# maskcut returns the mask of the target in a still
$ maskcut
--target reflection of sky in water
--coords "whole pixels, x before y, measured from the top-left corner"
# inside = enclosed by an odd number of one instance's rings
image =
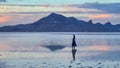
[[[1,54],[0,58],[52,58],[50,57],[59,58],[71,58],[71,50],[72,34],[62,34],[46,33],[14,33],[1,33],[0,36],[0,54]],[[120,35],[81,35],[83,34],[79,35],[80,34],[76,35],[76,41],[78,46],[77,49],[77,54],[76,56],[77,58],[86,57],[98,59],[96,57],[108,59],[106,57],[112,58],[114,59],[119,56],[120,56],[119,51],[120,53],[120,45],[119,47],[120,41]],[[65,48],[55,51],[51,52],[49,48],[44,47],[50,45],[58,45],[65,46]]]

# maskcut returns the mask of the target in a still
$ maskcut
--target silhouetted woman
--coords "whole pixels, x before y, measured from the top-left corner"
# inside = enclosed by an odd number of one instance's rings
[[[77,45],[75,39],[75,35],[73,35],[72,44],[72,50],[73,48],[74,50]]]

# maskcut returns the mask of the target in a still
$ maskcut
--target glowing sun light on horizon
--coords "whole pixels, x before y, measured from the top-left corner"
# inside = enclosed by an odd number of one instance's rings
[[[97,15],[92,15],[91,17],[92,19],[103,18],[108,18],[112,15],[106,14],[95,14]]]
[[[2,23],[6,22],[10,20],[10,17],[8,16],[1,16],[0,19],[0,23]]]

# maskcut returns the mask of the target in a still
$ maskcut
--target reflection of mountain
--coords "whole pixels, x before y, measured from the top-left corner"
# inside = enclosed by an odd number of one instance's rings
[[[53,13],[52,13],[46,17],[43,18],[33,23],[24,25],[22,24],[23,25],[9,26],[5,26],[0,28],[0,31],[3,32],[120,32],[120,24],[114,25],[113,25],[109,22],[105,23],[107,24],[103,24],[97,23],[98,24],[93,24],[92,20],[91,20],[87,22],[83,21],[84,20],[79,20],[73,17],[65,17],[65,16]]]
[[[44,47],[48,48],[50,51],[55,51],[60,50],[64,48],[65,48],[65,46],[57,45],[45,45]]]

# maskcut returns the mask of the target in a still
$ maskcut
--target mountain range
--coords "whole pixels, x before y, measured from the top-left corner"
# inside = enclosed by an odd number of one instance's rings
[[[51,13],[51,14],[36,21],[36,22],[28,24],[21,24],[13,26],[6,26],[0,27],[0,32],[120,32],[120,24],[113,25],[109,22],[105,23],[106,24],[96,23],[95,24],[91,21],[93,20],[90,20],[87,22],[83,20],[79,20],[73,17],[66,17],[62,15],[54,13]]]

